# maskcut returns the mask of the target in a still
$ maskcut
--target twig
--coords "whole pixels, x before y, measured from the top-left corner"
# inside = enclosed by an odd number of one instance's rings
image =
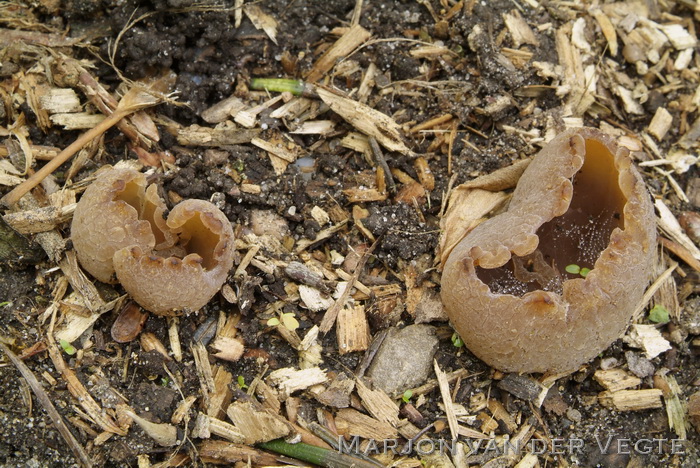
[[[105,132],[120,121],[124,117],[135,111],[130,109],[124,109],[116,111],[94,127],[82,135],[60,153],[24,182],[16,187],[1,199],[0,203],[8,207],[12,207],[23,196],[39,184],[45,178],[73,156],[77,152],[92,140]]]
[[[30,369],[7,347],[4,343],[0,342],[0,347],[20,372],[27,382],[36,396],[38,400],[51,419],[55,427],[66,442],[76,458],[83,467],[93,467],[90,459],[80,443],[74,437],[51,401],[49,397]]]
[[[384,171],[384,173],[389,190],[392,195],[396,193],[396,185],[391,172],[386,161],[377,141],[375,137],[369,136],[369,141],[373,154],[377,163]]]
[[[342,294],[330,308],[326,312],[319,327],[321,332],[326,333],[332,328],[340,311],[344,306],[356,281],[357,281],[362,272],[367,261],[377,245],[380,239],[377,239],[370,248],[366,250],[360,259],[355,269]]]

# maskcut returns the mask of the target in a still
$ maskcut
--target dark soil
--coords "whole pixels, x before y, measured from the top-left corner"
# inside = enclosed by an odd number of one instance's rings
[[[233,9],[187,10],[195,2],[175,0],[136,1],[64,1],[54,17],[38,1],[34,12],[41,22],[88,37],[96,49],[74,51],[78,57],[94,60],[93,51],[104,57],[129,19],[149,14],[121,36],[114,64],[134,81],[168,70],[175,71],[177,98],[187,106],[161,105],[157,112],[183,125],[206,125],[200,113],[233,93],[245,97],[251,77],[301,78],[313,65],[330,30],[347,25],[356,0],[326,0],[263,1],[259,5],[279,22],[276,45],[246,19],[235,29]],[[419,1],[365,1],[360,22],[376,38],[437,39],[456,54],[452,62],[418,60],[410,54],[413,44],[405,41],[375,42],[351,56],[363,70],[372,62],[380,69],[377,83],[405,80],[451,82],[441,87],[415,87],[413,93],[372,93],[367,104],[403,123],[418,123],[449,112],[460,121],[451,159],[456,184],[508,165],[538,150],[502,127],[541,128],[548,118],[558,121],[562,102],[552,91],[537,97],[513,97],[515,104],[489,115],[482,110],[496,96],[513,96],[522,86],[551,84],[531,67],[508,69],[499,60],[495,34],[504,29],[502,14],[514,9],[513,1],[475,2],[471,15],[457,14],[443,30]],[[310,214],[312,207],[353,209],[342,189],[356,186],[361,172],[372,169],[361,155],[341,147],[338,140],[350,127],[334,115],[342,131],[314,148],[315,168],[310,178],[293,164],[279,177],[262,151],[251,145],[228,147],[225,162],[207,159],[204,148],[183,148],[161,127],[161,148],[174,154],[176,168],[158,176],[165,190],[184,198],[218,199],[227,217],[240,229],[249,225],[251,209],[272,210],[284,219],[294,240],[313,239],[322,228]],[[446,324],[440,324],[443,338],[436,359],[443,370],[469,369],[473,376],[463,381],[454,401],[469,407],[470,397],[481,391],[502,402],[508,412],[556,439],[584,439],[583,453],[556,457],[558,466],[698,466],[697,428],[690,428],[684,455],[672,455],[669,441],[651,453],[601,453],[595,439],[631,439],[675,439],[664,409],[620,413],[601,406],[595,397],[604,389],[591,377],[604,361],[616,360],[623,368],[642,354],[619,341],[581,371],[559,380],[540,409],[496,387],[501,375],[464,350],[453,346]],[[74,346],[91,343],[80,360],[65,356],[85,385],[99,376],[144,417],[155,422],[168,422],[182,395],[199,395],[199,381],[189,348],[193,336],[221,312],[238,309],[217,295],[201,312],[179,318],[184,357],[181,363],[166,360],[157,351],[144,352],[138,340],[122,345],[111,340],[110,330],[118,311],[103,315]],[[376,271],[388,271],[387,281],[403,284],[402,267],[427,255],[432,256],[439,239],[439,212],[449,181],[446,148],[427,152],[432,139],[413,134],[407,144],[417,153],[426,154],[436,185],[420,207],[389,200],[364,204],[370,215],[362,223],[380,241],[368,265]],[[0,463],[4,466],[74,466],[73,456],[13,365],[0,366]],[[240,309],[239,335],[246,344],[246,355],[238,362],[217,361],[236,377],[250,383],[262,370],[296,365],[297,353],[267,325],[266,306],[283,296],[286,277],[250,268],[247,282],[231,277],[227,283],[252,300]],[[16,263],[0,266],[0,313],[0,335],[18,353],[45,338],[45,326],[37,319],[50,303],[56,265],[42,258],[29,265]],[[71,423],[78,407],[45,351],[25,359],[97,466],[137,466],[137,455],[148,454],[152,463],[167,460],[174,450],[161,448],[134,425],[126,437],[114,436],[101,446],[93,445],[94,435]],[[684,401],[700,388],[698,351],[683,321],[662,329],[667,337],[672,328],[685,330],[685,338],[652,362],[655,372],[669,371],[678,381]],[[697,82],[684,81],[679,89],[647,101],[647,114],[607,118],[634,133],[646,129],[655,108],[697,87]],[[100,165],[135,156],[118,130],[107,132],[103,160],[88,163],[77,178],[86,178]],[[362,354],[339,355],[333,331],[322,340],[325,369],[343,372],[357,367]],[[76,138],[76,132],[42,133],[30,108],[24,106],[33,144],[64,147]],[[337,251],[344,255],[368,241],[358,229],[350,228],[317,246],[319,252]],[[524,9],[523,16],[530,25],[553,24],[555,31],[570,11],[553,6],[536,10]],[[680,290],[694,290],[681,305],[683,315],[697,314],[697,277],[676,278]],[[553,33],[539,34],[541,43],[531,60],[558,63]],[[93,73],[107,88],[114,89],[121,81],[110,66],[96,60]],[[444,416],[436,389],[420,409],[427,423]],[[417,179],[412,159],[395,153],[386,153],[387,164]],[[143,329],[168,344],[167,321],[162,317],[150,316]],[[323,317],[291,304],[285,311],[296,313],[303,333]],[[224,169],[235,167],[239,177],[262,188],[259,194],[244,193]],[[335,79],[333,85],[346,90],[358,87],[361,72]],[[644,171],[649,186],[660,194],[664,183],[653,171]],[[322,137],[296,134],[295,141],[304,148],[313,147]],[[682,188],[698,176],[697,167],[676,177]],[[688,11],[677,5],[670,11],[699,26]],[[671,198],[671,208],[696,211],[700,208]],[[163,365],[183,380],[178,392]],[[537,111],[524,117],[520,112],[536,99]],[[654,387],[653,372],[643,380],[642,388]],[[283,125],[265,116],[269,132]],[[110,407],[110,397],[93,393],[103,406]],[[304,400],[313,419],[316,402]],[[54,386],[41,377],[45,372],[58,381]],[[283,67],[282,56],[294,58],[292,66]],[[431,1],[438,13],[448,2]],[[584,123],[598,127],[598,121],[586,115]],[[64,165],[56,176],[60,184],[68,165]],[[414,320],[404,312],[398,325]],[[180,450],[198,458],[191,446]],[[484,33],[470,36],[478,24]],[[673,141],[681,135],[672,127]],[[450,437],[447,430],[434,437]],[[634,67],[622,61],[621,69]],[[295,260],[291,253],[281,260]],[[664,151],[671,143],[659,143]]]

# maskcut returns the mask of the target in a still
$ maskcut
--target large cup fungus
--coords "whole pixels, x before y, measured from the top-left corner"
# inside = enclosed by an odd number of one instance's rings
[[[442,299],[452,324],[472,352],[491,366],[508,372],[570,372],[592,359],[621,335],[642,297],[652,269],[656,242],[655,220],[651,201],[639,174],[631,163],[628,150],[617,145],[615,139],[593,128],[569,129],[552,140],[537,154],[519,180],[508,209],[474,228],[449,254],[442,276]],[[588,272],[584,278],[578,271]]]
[[[166,221],[163,217],[166,207],[153,184],[147,187],[145,175],[131,169],[108,169],[98,175],[97,179],[87,188],[76,208],[71,228],[73,244],[81,265],[98,280],[109,283],[115,276],[136,302],[146,309],[160,315],[172,314],[182,310],[195,311],[204,306],[222,286],[233,263],[234,236],[230,222],[216,206],[204,200],[185,200],[174,207]]]

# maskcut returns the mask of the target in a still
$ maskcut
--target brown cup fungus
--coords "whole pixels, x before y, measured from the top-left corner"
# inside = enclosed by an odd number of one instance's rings
[[[73,244],[81,265],[99,281],[112,282],[115,276],[131,297],[144,308],[159,315],[170,315],[182,310],[195,311],[204,306],[222,286],[233,264],[234,236],[230,222],[216,206],[204,200],[185,200],[174,207],[166,221],[163,217],[166,207],[153,184],[147,186],[145,175],[131,169],[108,169],[98,175],[97,179],[86,190],[76,208],[71,228]]]
[[[507,210],[478,225],[449,254],[442,276],[442,299],[453,326],[473,353],[491,366],[507,372],[565,373],[574,371],[606,348],[622,334],[643,295],[652,269],[656,242],[655,220],[651,201],[639,174],[632,165],[628,150],[617,145],[615,139],[591,128],[570,129],[557,136],[538,153],[520,178]]]

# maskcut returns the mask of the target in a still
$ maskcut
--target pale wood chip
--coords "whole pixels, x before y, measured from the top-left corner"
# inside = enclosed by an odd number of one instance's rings
[[[270,413],[265,410],[256,408],[253,402],[240,400],[231,404],[226,411],[229,418],[244,437],[246,444],[251,445],[287,436],[292,431],[289,423],[278,416]]]
[[[597,370],[594,374],[594,379],[607,390],[614,392],[625,389],[638,386],[641,382],[641,379],[621,369],[610,369],[608,370]]]
[[[60,113],[52,114],[50,117],[51,122],[57,125],[61,125],[66,130],[91,129],[95,127],[105,119],[105,116],[101,114],[92,114],[85,112],[76,112],[74,113]]]
[[[339,434],[347,436],[357,436],[368,439],[378,440],[393,439],[398,437],[398,431],[391,424],[384,422],[363,414],[353,409],[347,408],[339,410],[335,418],[335,423]]]
[[[226,409],[231,402],[233,395],[230,387],[233,380],[233,375],[220,366],[214,366],[213,371],[213,376],[214,390],[210,395],[208,405],[206,409],[207,415],[216,418],[224,418]]]
[[[337,335],[338,347],[340,354],[346,354],[350,352],[363,351],[368,348],[370,340],[370,334],[369,325],[366,317],[364,305],[358,304],[350,307],[345,307],[339,311],[337,319]]]
[[[459,432],[458,424],[453,405],[446,373],[441,370],[436,360],[434,360],[434,369],[436,374],[439,387],[451,435],[453,440],[457,439]]]
[[[263,131],[259,128],[251,129],[242,129],[236,126],[223,124],[214,128],[204,127],[197,125],[179,128],[176,135],[178,143],[185,146],[199,146],[212,147],[244,144],[249,142]]]
[[[633,324],[630,328],[629,333],[622,340],[633,346],[643,349],[647,358],[651,359],[672,348],[670,343],[665,339],[654,325],[638,324]]]
[[[670,129],[673,122],[673,116],[663,107],[658,107],[648,127],[648,132],[652,135],[656,137],[659,141],[663,140],[666,134]]]
[[[81,105],[80,100],[76,92],[70,88],[52,88],[38,99],[42,108],[51,114],[62,113],[74,113],[81,110]]]
[[[375,137],[380,144],[389,150],[399,152],[405,155],[413,155],[413,152],[404,144],[401,132],[401,126],[390,117],[366,105],[348,98],[337,95],[323,88],[318,88],[317,91],[322,100],[335,112],[358,130],[367,135]]]
[[[316,61],[305,79],[309,82],[316,82],[332,68],[338,60],[344,58],[348,55],[357,47],[364,43],[371,37],[371,33],[358,24],[350,28]]]
[[[530,44],[535,46],[539,46],[539,42],[534,33],[517,9],[513,10],[509,13],[504,13],[503,18],[506,26],[511,35],[514,47],[518,48],[523,44]]]
[[[645,389],[641,390],[623,390],[616,392],[604,391],[597,396],[600,404],[606,407],[613,408],[618,411],[634,411],[660,408],[663,406],[661,398],[663,392],[658,389]]]
[[[288,367],[275,370],[270,373],[268,377],[271,383],[279,389],[282,395],[282,399],[285,399],[296,391],[303,390],[315,385],[328,381],[325,371],[317,367],[299,370]]]
[[[269,14],[263,11],[261,7],[254,3],[248,3],[243,7],[243,11],[257,29],[262,29],[275,44],[277,44],[277,39],[276,39],[278,24],[276,19]]]
[[[363,405],[369,413],[380,421],[387,423],[394,427],[398,427],[399,423],[399,408],[395,402],[382,390],[378,388],[372,390],[360,379],[356,379],[356,386],[359,397],[362,401]]]

